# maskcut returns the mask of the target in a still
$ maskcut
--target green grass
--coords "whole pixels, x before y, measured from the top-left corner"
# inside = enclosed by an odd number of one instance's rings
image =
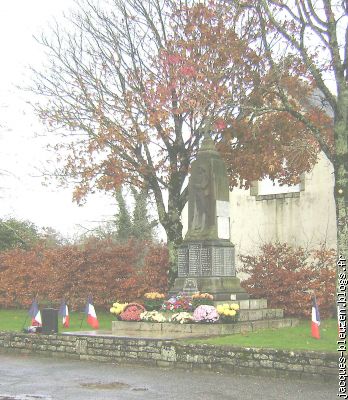
[[[30,325],[30,318],[28,314],[27,310],[6,310],[0,309],[0,331],[22,331],[23,327],[26,327]],[[61,322],[61,318],[59,318],[59,332],[80,331],[85,331],[94,330],[86,323],[86,316],[84,313],[72,312],[70,314],[70,329],[63,328]],[[99,330],[107,330],[111,331],[111,321],[115,319],[113,315],[107,312],[97,311],[97,315],[99,323]]]
[[[299,326],[290,328],[260,330],[260,331],[242,334],[200,339],[186,339],[182,342],[189,343],[203,343],[224,346],[259,347],[294,350],[306,350],[336,352],[337,330],[337,322],[335,318],[322,321],[320,328],[321,339],[317,340],[311,337],[311,332],[310,321],[306,320],[300,321]],[[14,331],[18,332],[30,325],[29,315],[25,324],[24,322],[27,316],[27,310],[4,310],[0,309],[0,331]],[[80,331],[88,331],[93,330],[86,322],[86,316],[82,313],[72,312],[70,316],[70,329],[62,328],[60,317],[59,320],[59,332]],[[111,323],[115,318],[111,313],[98,311],[97,314],[100,326],[99,330],[111,330]]]
[[[329,319],[321,322],[320,329],[321,340],[318,340],[311,337],[311,326],[310,321],[304,320],[300,321],[299,326],[288,328],[262,330],[243,334],[231,335],[211,338],[183,340],[187,343],[201,343],[224,346],[257,347],[271,348],[291,350],[305,350],[335,352],[337,348],[337,320],[333,319]]]

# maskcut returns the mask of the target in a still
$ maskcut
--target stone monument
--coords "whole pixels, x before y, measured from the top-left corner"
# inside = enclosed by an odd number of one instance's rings
[[[235,270],[235,253],[234,246],[230,240],[230,214],[228,178],[225,164],[215,147],[214,143],[209,134],[206,133],[196,159],[192,164],[191,176],[189,180],[188,221],[188,231],[182,244],[178,249],[178,277],[169,293],[174,294],[181,292],[191,294],[198,291],[207,292],[214,295],[214,300],[243,300],[250,297],[241,286]]]

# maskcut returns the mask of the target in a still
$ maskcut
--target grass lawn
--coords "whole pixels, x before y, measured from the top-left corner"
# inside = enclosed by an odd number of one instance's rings
[[[337,319],[329,319],[321,322],[320,331],[321,339],[317,340],[311,337],[311,329],[309,320],[301,320],[298,327],[275,329],[270,329],[242,334],[200,339],[187,339],[181,340],[185,343],[202,343],[225,346],[258,347],[297,350],[308,350],[336,352],[337,330]],[[4,310],[0,309],[0,331],[22,331],[23,327],[30,326],[30,320],[26,310]],[[75,312],[70,313],[70,329],[63,328],[59,318],[59,332],[94,330],[86,323],[86,314]],[[96,311],[100,326],[99,330],[111,330],[111,321],[115,319],[113,315],[107,312]]]
[[[0,331],[22,331],[23,327],[26,327],[30,325],[30,319],[27,310],[6,310],[0,309]],[[86,316],[84,313],[74,312],[70,312],[70,329],[63,328],[61,323],[61,319],[59,317],[59,332],[78,331],[83,331],[94,330],[86,323]],[[116,318],[110,313],[106,312],[97,311],[97,315],[99,323],[99,330],[107,330],[111,331],[111,321]],[[26,316],[27,318],[25,323]]]
[[[263,330],[241,334],[202,339],[196,339],[184,340],[185,343],[201,343],[225,346],[258,347],[282,349],[295,350],[307,350],[320,351],[337,352],[337,319],[330,319],[321,321],[320,330],[321,339],[318,340],[311,337],[311,325],[309,320],[302,320],[297,327]]]

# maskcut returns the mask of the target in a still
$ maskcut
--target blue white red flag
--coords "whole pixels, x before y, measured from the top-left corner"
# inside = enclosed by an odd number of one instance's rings
[[[87,316],[87,322],[93,329],[97,329],[99,328],[99,324],[95,310],[93,303],[92,305],[92,300],[89,296],[86,305],[85,312]]]
[[[320,339],[320,334],[319,330],[320,322],[320,317],[318,308],[315,295],[314,297],[313,295],[312,302],[312,316],[311,331],[312,337],[317,338],[315,339]]]
[[[32,318],[31,323],[32,326],[42,326],[42,322],[41,315],[36,299],[34,299],[28,312],[28,313],[31,317]]]
[[[65,328],[69,328],[70,322],[69,312],[67,304],[66,305],[65,300],[63,300],[60,306],[58,314],[62,317],[62,323]]]

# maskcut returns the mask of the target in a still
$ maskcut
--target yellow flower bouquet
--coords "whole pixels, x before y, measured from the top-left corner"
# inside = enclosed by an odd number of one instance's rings
[[[128,303],[125,303],[115,302],[110,309],[110,313],[116,315],[117,319],[120,319],[120,315],[124,310]]]
[[[216,307],[218,313],[220,317],[220,321],[226,323],[230,323],[235,322],[238,320],[239,314],[239,305],[235,303],[230,304],[226,303],[225,304],[221,304]]]
[[[199,292],[192,295],[192,301],[193,309],[196,309],[198,306],[203,305],[207,305],[212,306],[213,304],[213,295],[212,295],[208,293],[199,293]]]
[[[144,306],[147,311],[158,311],[160,310],[165,298],[165,295],[161,293],[157,292],[149,292],[144,294]]]

